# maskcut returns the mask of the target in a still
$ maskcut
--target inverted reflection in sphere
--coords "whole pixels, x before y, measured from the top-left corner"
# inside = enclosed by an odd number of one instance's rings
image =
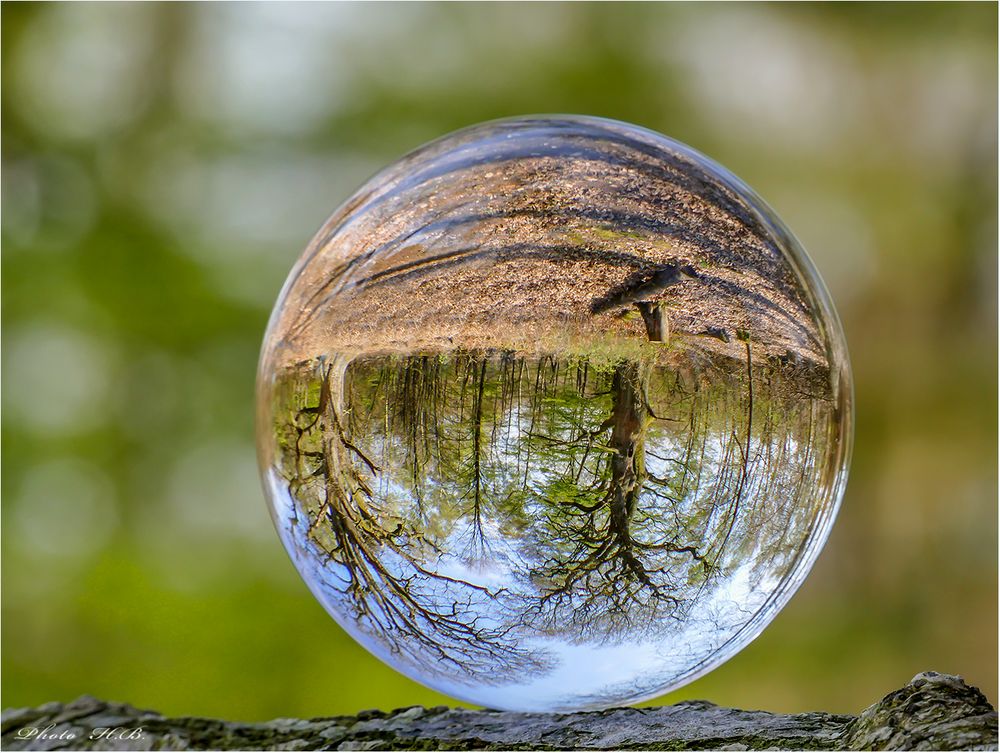
[[[635,126],[595,118],[536,117],[486,123],[432,142],[378,174],[337,210],[311,243],[288,279],[268,326],[258,381],[259,453],[274,521],[291,558],[316,597],[353,637],[396,669],[442,692],[496,709],[565,710],[627,704],[676,688],[728,659],[760,633],[801,583],[829,533],[844,487],[851,435],[851,385],[842,331],[820,281],[798,244],[765,205],[731,174],[685,146]]]

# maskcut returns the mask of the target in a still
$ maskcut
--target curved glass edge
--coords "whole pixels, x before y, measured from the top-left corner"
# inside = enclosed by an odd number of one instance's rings
[[[826,543],[845,494],[854,443],[855,405],[852,373],[844,329],[828,289],[809,254],[769,205],[751,187],[722,165],[687,144],[645,127],[609,118],[569,114],[533,114],[490,120],[452,131],[413,149],[375,173],[336,208],[314,235],[284,281],[266,325],[257,369],[255,393],[257,432],[269,424],[268,407],[264,404],[266,369],[271,353],[267,346],[286,297],[304,268],[342,221],[346,210],[390,174],[400,169],[401,164],[429,154],[444,143],[454,144],[458,140],[506,123],[542,123],[554,120],[603,125],[643,133],[653,141],[682,154],[708,170],[733,191],[768,229],[784,241],[779,248],[818,311],[817,323],[824,328],[831,371],[831,387],[841,405],[838,472],[828,494],[829,503],[797,562],[774,594],[727,644],[728,649],[654,692],[622,700],[623,704],[634,705],[671,692],[707,674],[733,658],[760,635],[776,614],[784,608],[804,581]],[[377,658],[421,685],[466,703],[481,705],[480,700],[397,668],[360,634],[323,605],[325,610],[356,641]],[[262,456],[259,441],[257,445],[259,473],[273,523],[280,532],[268,476],[268,461]],[[549,709],[553,711],[603,709],[604,703]],[[538,708],[503,705],[509,711],[532,711]],[[293,563],[293,554],[284,547]],[[785,249],[793,249],[797,258]]]

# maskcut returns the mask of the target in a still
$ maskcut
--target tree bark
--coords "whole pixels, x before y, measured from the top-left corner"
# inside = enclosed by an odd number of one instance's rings
[[[643,318],[648,338],[651,342],[670,342],[670,331],[669,320],[665,304],[661,302],[637,301],[635,304]]]
[[[243,723],[191,717],[170,719],[156,713],[84,696],[69,704],[49,703],[36,708],[8,709],[2,715],[3,750],[431,750],[605,750],[628,749],[701,750],[997,750],[997,713],[980,691],[956,677],[927,671],[854,717],[820,712],[790,715],[722,708],[704,701],[689,701],[666,707],[558,714],[506,712],[414,707],[390,712],[368,711],[349,716],[305,720],[279,719],[262,723]]]

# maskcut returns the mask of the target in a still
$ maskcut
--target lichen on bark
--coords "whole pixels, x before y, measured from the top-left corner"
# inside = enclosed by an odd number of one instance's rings
[[[50,703],[34,708],[7,709],[2,716],[3,750],[496,750],[997,750],[997,713],[980,691],[954,676],[927,671],[855,716],[819,712],[789,715],[724,708],[702,700],[654,708],[619,708],[604,711],[558,714],[413,707],[390,712],[364,711],[352,716],[309,719],[277,719],[260,724],[189,717],[167,719],[158,713],[84,696],[68,704]]]

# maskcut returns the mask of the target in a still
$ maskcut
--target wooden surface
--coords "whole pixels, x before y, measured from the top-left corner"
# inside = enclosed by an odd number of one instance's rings
[[[159,714],[85,696],[69,704],[51,703],[35,708],[7,709],[2,716],[2,745],[4,750],[468,750],[608,750],[625,749],[696,750],[997,750],[997,713],[983,695],[957,677],[927,671],[855,716],[818,713],[787,715],[724,708],[704,701],[690,701],[670,706],[640,709],[628,708],[565,714],[523,713],[416,707],[389,712],[367,711],[356,715],[305,720],[279,719],[263,723],[243,723],[201,718],[166,718]]]

